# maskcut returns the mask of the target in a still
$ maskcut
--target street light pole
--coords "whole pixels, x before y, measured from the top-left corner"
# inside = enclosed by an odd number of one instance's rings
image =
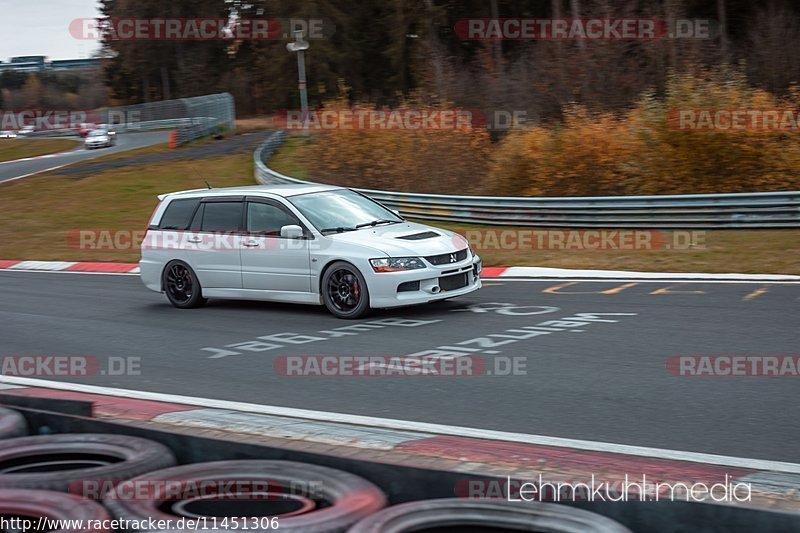
[[[295,42],[291,42],[286,45],[288,51],[297,53],[298,71],[298,87],[300,92],[301,106],[301,110],[303,121],[303,125],[304,135],[309,136],[308,123],[308,107],[307,86],[305,62],[304,53],[310,47],[309,43],[303,40],[303,30],[294,31]]]

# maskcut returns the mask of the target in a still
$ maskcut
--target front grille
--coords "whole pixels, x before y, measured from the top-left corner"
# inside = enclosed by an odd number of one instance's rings
[[[434,265],[443,265],[450,264],[462,261],[467,258],[467,249],[465,249],[460,251],[452,253],[430,256],[424,257],[428,262]]]
[[[467,286],[468,282],[468,277],[466,273],[456,275],[444,277],[439,278],[439,286],[441,290],[446,291],[458,289]]]

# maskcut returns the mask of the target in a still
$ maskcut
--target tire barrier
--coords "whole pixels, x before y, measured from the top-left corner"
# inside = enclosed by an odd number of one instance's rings
[[[447,498],[443,499],[424,500],[392,506],[376,513],[353,526],[347,533],[400,533],[445,528],[449,531],[460,531],[464,529],[471,531],[485,530],[498,531],[530,531],[554,533],[632,533],[629,529],[610,519],[598,514],[564,505],[536,502],[511,502],[503,500]]]
[[[28,519],[33,521],[33,528],[19,528],[20,531],[49,531],[53,533],[111,533],[111,529],[99,529],[88,526],[91,524],[102,524],[111,518],[107,510],[96,502],[70,494],[48,491],[16,489],[0,489],[0,514],[6,521],[11,518]],[[83,527],[72,529],[51,529],[44,526],[41,530],[36,526],[41,518],[53,521],[79,521]],[[62,527],[66,524],[61,522]]]
[[[28,430],[27,423],[24,417],[19,413],[10,409],[0,408],[0,439],[5,439],[24,436],[28,434]]]
[[[171,451],[162,444],[142,438],[119,435],[91,434],[57,434],[14,438],[0,441],[0,488],[16,488],[50,490],[74,493],[87,498],[98,498],[115,483],[150,471],[175,465],[176,460]]]
[[[280,531],[333,533],[345,531],[353,524],[386,506],[386,497],[379,488],[370,482],[350,473],[326,467],[290,461],[268,460],[235,460],[192,464],[151,472],[120,483],[104,497],[103,502],[117,518],[131,520],[175,520],[182,517],[195,518],[199,516],[278,517]],[[254,532],[275,531],[275,527],[258,522],[247,529]],[[127,497],[141,491],[143,486],[152,488],[152,493],[143,498]],[[196,493],[199,487],[208,493],[198,497]],[[226,529],[239,529],[241,525],[232,524]]]
[[[613,533],[673,532],[677,523],[693,530],[724,530],[732,533],[800,531],[800,514],[785,511],[792,507],[765,508],[763,502],[752,507],[681,502],[652,504],[636,502],[591,505],[592,512],[564,503],[514,502],[498,499],[435,498],[448,494],[463,481],[464,473],[431,467],[371,462],[340,456],[281,448],[245,441],[148,428],[22,407],[32,431],[45,427],[58,431],[87,431],[91,433],[59,433],[44,437],[22,437],[0,441],[0,520],[37,517],[85,521],[79,530],[64,529],[55,533],[112,533],[86,527],[86,520],[92,520],[94,527],[115,527],[139,533],[185,533],[216,529],[259,532],[281,530],[310,533],[398,533],[414,531],[515,531]],[[101,494],[30,491],[33,484],[82,489],[100,479]],[[179,467],[167,447],[147,439],[125,435],[103,436],[98,431],[135,433],[169,444],[187,464]],[[255,457],[298,457],[335,465],[337,469],[294,461],[249,459]],[[10,526],[0,532],[43,531],[38,528]],[[207,457],[240,459],[197,463]],[[407,502],[416,498],[426,499],[385,507],[390,500]],[[347,469],[368,476],[371,480],[349,473]],[[112,473],[107,469],[122,466]]]

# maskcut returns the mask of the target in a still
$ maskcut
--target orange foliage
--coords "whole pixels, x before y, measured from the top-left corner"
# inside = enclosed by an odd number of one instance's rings
[[[485,129],[404,131],[371,129],[355,130],[342,129],[316,133],[308,147],[310,179],[364,188],[428,193],[521,196],[576,196],[710,193],[788,190],[800,190],[800,131],[686,131],[670,125],[669,118],[677,109],[736,110],[800,109],[800,91],[793,91],[782,100],[767,92],[749,87],[743,74],[738,69],[720,68],[695,74],[670,75],[663,98],[645,93],[629,112],[593,114],[579,105],[564,108],[564,121],[557,125],[539,125],[512,130],[493,146]],[[332,108],[344,106],[341,100],[328,104]],[[354,109],[375,109],[363,106]]]

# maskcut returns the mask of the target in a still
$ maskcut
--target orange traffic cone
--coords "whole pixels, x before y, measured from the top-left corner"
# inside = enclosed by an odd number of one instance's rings
[[[173,149],[177,148],[177,132],[173,130],[173,131],[170,132],[169,143],[169,148]]]

